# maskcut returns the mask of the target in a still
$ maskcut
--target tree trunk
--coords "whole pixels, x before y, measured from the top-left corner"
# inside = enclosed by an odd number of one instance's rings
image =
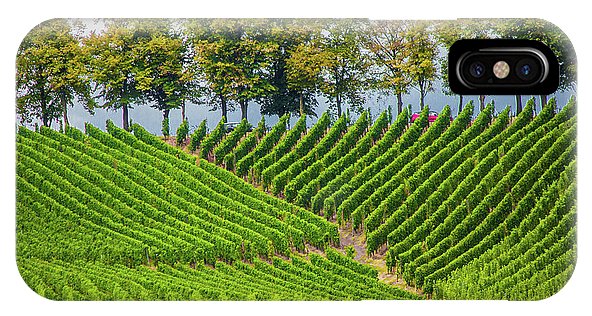
[[[463,95],[459,95],[459,100],[458,115],[462,112],[463,108]]]
[[[46,102],[42,102],[41,120],[44,127],[50,127],[51,125],[51,120],[47,112],[47,105],[43,104]]]
[[[47,127],[51,127],[51,120],[46,116],[48,115],[42,115],[41,119],[44,126]]]
[[[169,119],[170,109],[166,109],[164,110],[163,111],[163,128],[162,133],[163,131],[163,136],[165,136],[165,140],[169,135],[170,137],[170,124]],[[167,126],[165,128],[164,122],[167,122]]]
[[[241,119],[247,119],[248,102],[244,100],[242,100],[238,103],[240,103],[241,111]]]
[[[303,116],[304,114],[304,107],[303,96],[303,92],[300,92],[299,97],[299,106],[300,116]]]
[[[545,107],[548,101],[547,95],[540,95],[541,103],[541,109]]]
[[[123,123],[122,121],[123,128],[124,130],[129,131],[129,115],[128,106],[129,105],[125,104],[122,106],[123,112]]]
[[[61,100],[63,113],[63,117],[64,127],[70,126],[69,125],[69,123],[67,111],[67,99],[64,97],[62,97]]]
[[[480,106],[480,111],[483,111],[485,108],[485,95],[481,95],[479,96]]]
[[[420,95],[420,110],[421,112],[424,108],[424,98],[421,92]]]
[[[425,105],[424,103],[425,93],[424,88],[422,84],[419,85],[420,99],[420,111],[422,111],[423,110]]]
[[[40,92],[41,94],[41,118],[42,124],[46,127],[50,127],[51,123],[51,122],[47,113],[48,111],[48,107],[45,95],[45,91],[42,87]]]
[[[341,107],[341,99],[339,95],[338,94],[336,98],[337,112],[337,116],[340,117],[341,117],[342,110]]]
[[[397,92],[397,111],[398,109],[397,115],[401,113],[403,109],[402,93],[401,92]]]
[[[186,120],[186,113],[185,100],[183,100],[181,104],[181,108],[182,122]]]
[[[222,116],[223,118],[227,120],[227,105],[226,98],[224,96],[220,95],[221,104]]]
[[[521,113],[523,108],[522,104],[522,100],[520,95],[516,95],[516,114],[517,114]]]

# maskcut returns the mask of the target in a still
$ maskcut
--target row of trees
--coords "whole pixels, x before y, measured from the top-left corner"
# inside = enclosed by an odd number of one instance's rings
[[[22,124],[38,120],[48,127],[54,120],[68,125],[68,109],[77,101],[91,112],[97,107],[122,111],[124,129],[129,129],[129,108],[147,104],[163,113],[163,120],[167,121],[171,110],[180,108],[184,121],[186,103],[210,106],[210,110],[220,110],[223,118],[238,107],[246,119],[249,102],[260,103],[262,114],[282,116],[287,113],[315,115],[318,95],[324,95],[328,99],[331,110],[340,117],[345,107],[361,113],[370,90],[395,97],[399,114],[403,109],[402,97],[413,89],[418,90],[420,107],[424,107],[425,96],[434,89],[434,81],[442,79],[444,92],[449,93],[446,83],[446,49],[457,39],[494,37],[535,39],[545,42],[558,54],[562,68],[561,90],[573,88],[575,84],[575,60],[569,41],[556,27],[538,20],[455,21],[436,23],[405,21],[270,19],[131,20],[105,20],[102,29],[89,30],[88,23],[58,19],[45,22],[33,29],[22,42],[17,55],[17,113]],[[521,109],[521,101],[517,96],[517,108]]]

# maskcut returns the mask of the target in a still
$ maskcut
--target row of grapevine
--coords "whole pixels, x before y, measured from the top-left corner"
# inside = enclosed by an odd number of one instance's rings
[[[501,239],[504,231],[513,229],[512,218],[527,210],[516,207],[523,199],[524,193],[520,192],[520,188],[531,188],[532,193],[540,196],[542,185],[536,185],[535,181],[540,178],[552,178],[549,174],[559,174],[563,169],[574,157],[575,142],[572,146],[566,146],[559,140],[524,175],[515,185],[511,195],[507,194],[494,210],[488,214],[463,237],[454,245],[438,258],[433,260],[423,268],[418,268],[426,277],[426,282],[430,287],[423,287],[427,290],[431,290],[431,281],[441,279],[459,267],[469,262]],[[574,135],[565,134],[570,142]],[[550,161],[555,161],[551,166]]]
[[[373,139],[373,146],[359,158],[352,154],[354,150],[342,158],[347,160],[352,159],[357,159],[346,168],[342,170],[336,167],[335,175],[330,171],[331,167],[322,172],[319,178],[328,178],[332,179],[321,187],[311,199],[311,208],[315,213],[319,213],[323,208],[326,199],[332,195],[343,186],[360,171],[380,157],[386,150],[395,144],[397,140],[403,133],[407,125],[407,109],[405,108],[397,117],[396,121],[392,124],[379,140]],[[362,140],[360,146],[364,146]],[[360,149],[360,154],[364,150]],[[374,124],[379,126],[377,123]]]
[[[283,192],[285,187],[289,182],[292,179],[301,173],[318,159],[319,159],[327,153],[341,137],[347,129],[347,121],[346,116],[342,115],[335,123],[318,143],[309,151],[303,156],[292,164],[287,168],[283,170],[273,177],[272,184],[272,193],[277,196]]]
[[[17,256],[24,258],[37,258],[45,260],[59,259],[69,261],[85,259],[94,261],[99,260],[108,263],[123,263],[134,266],[146,262],[145,257],[147,246],[138,239],[133,238],[111,229],[104,225],[99,225],[84,216],[90,213],[80,213],[84,210],[71,210],[39,191],[36,187],[19,176],[17,180]],[[55,231],[60,231],[59,238],[55,238]],[[97,241],[105,242],[97,248]]]
[[[24,143],[19,149],[27,154],[22,160],[34,157],[40,162],[42,153],[56,158],[72,177],[77,167],[84,171],[82,178],[77,178],[75,184],[82,188],[88,188],[87,194],[95,194],[90,187],[91,183],[99,184],[106,192],[97,194],[108,194],[115,198],[107,200],[119,203],[123,209],[151,212],[153,218],[160,220],[165,214],[149,205],[156,202],[160,211],[165,209],[178,219],[166,222],[169,226],[174,222],[174,227],[164,229],[181,239],[192,238],[181,231],[187,231],[213,242],[212,255],[229,260],[252,257],[253,253],[265,256],[272,252],[263,238],[271,238],[276,251],[287,253],[286,240],[290,241],[296,248],[303,249],[303,240],[314,235],[314,243],[320,246],[327,239],[315,224],[307,224],[301,220],[288,220],[284,223],[260,211],[270,212],[270,206],[259,206],[259,211],[232,202],[226,195],[231,196],[227,191],[224,195],[211,191],[196,196],[192,191],[203,187],[193,185],[194,179],[189,176],[182,176],[174,166],[150,159],[148,155],[135,151],[89,125],[87,129],[99,142],[93,141],[94,137],[81,142],[74,139],[80,135],[70,138],[47,129],[42,129],[43,134],[56,139],[60,142],[40,141],[54,144],[54,148],[40,144],[35,145],[36,151],[29,150]],[[183,228],[187,220],[208,232],[198,230],[192,227]],[[184,210],[200,208],[199,215],[189,214]],[[281,219],[289,216],[274,210],[273,215]],[[236,218],[236,224],[224,224],[226,219]],[[203,196],[218,197],[216,201],[203,199]],[[306,236],[299,228],[305,228],[312,231]],[[252,230],[239,229],[235,226],[251,226]],[[145,223],[154,224],[148,218],[144,219],[137,218]],[[232,243],[238,246],[243,254],[237,253]],[[222,225],[218,227],[212,225],[212,219]],[[75,135],[74,129],[68,129],[67,134]],[[63,154],[58,152],[63,150],[63,145],[68,145]],[[254,198],[247,201],[253,207]],[[122,132],[110,127],[113,133]],[[212,217],[204,209],[214,212]],[[253,244],[245,244],[243,240],[249,240]],[[52,169],[60,170],[56,165],[52,165]],[[141,162],[134,157],[142,158],[145,162]],[[298,229],[290,223],[298,223]],[[155,151],[147,146],[146,151]],[[106,197],[102,195],[98,202]],[[94,148],[102,149],[103,153]]]
[[[150,134],[140,127],[136,126],[134,130],[135,137],[120,129],[119,137],[127,140],[129,144],[160,161],[166,161],[176,168],[176,172],[171,171],[174,176],[186,175],[202,183],[220,194],[222,198],[245,204],[259,211],[280,219],[289,220],[303,230],[306,240],[318,247],[323,247],[326,242],[339,243],[338,235],[336,226],[311,213],[290,205],[286,202],[272,197],[256,189],[227,171],[210,164],[203,160],[197,160],[193,157],[183,152],[179,155],[185,155],[182,160],[170,155],[164,150],[154,150],[155,148],[146,145],[159,141],[155,136]],[[190,164],[192,158],[194,162]],[[292,214],[286,212],[290,210]]]
[[[319,173],[342,157],[348,152],[355,147],[360,137],[364,135],[368,127],[369,123],[368,112],[363,112],[360,117],[335,144],[330,150],[323,154],[323,153],[317,150],[315,161],[290,180],[290,181],[286,186],[284,191],[285,197],[288,201],[294,201],[298,192],[303,186],[313,180]],[[320,148],[329,142],[324,139],[319,143],[319,148]],[[304,201],[305,205],[311,201]]]
[[[417,230],[428,215],[429,210],[436,208],[452,193],[456,184],[461,183],[463,179],[467,177],[475,164],[474,160],[468,159],[463,155],[464,147],[455,154],[438,169],[425,180],[414,194],[408,198],[412,205],[407,207],[407,201],[404,202],[405,207],[394,212],[392,217],[405,211],[407,216],[394,230],[388,233],[387,240],[389,245],[394,245],[404,239],[408,243],[413,241],[417,242]],[[494,140],[500,136],[499,130],[504,128],[508,123],[507,110],[500,114],[493,124],[487,131],[492,132],[497,135],[491,139],[482,147],[494,144]],[[482,133],[477,138],[489,138],[484,136],[488,133]],[[469,142],[469,147],[476,141]]]
[[[304,187],[298,191],[298,196],[296,199],[296,204],[306,207],[310,207],[313,198],[320,189],[325,187],[332,179],[335,179],[347,168],[363,157],[372,147],[375,142],[382,136],[384,131],[388,128],[388,116],[384,111],[377,119],[367,132],[355,146],[352,150],[347,151],[346,155],[341,157],[333,163],[327,166],[313,179],[304,185]],[[318,213],[319,209],[312,209]]]
[[[501,156],[497,164],[485,175],[481,179],[475,190],[472,191],[461,205],[457,206],[457,209],[472,210],[485,198],[498,182],[502,181],[508,172],[515,167],[517,162],[521,160],[526,161],[524,157],[524,153],[532,149],[533,145],[545,136],[548,130],[555,127],[559,121],[553,119],[533,132],[522,138],[506,153]],[[448,229],[455,227],[454,220],[445,226],[449,227],[445,230],[437,232],[427,237],[426,241],[429,247],[435,246],[441,239],[449,234]],[[540,143],[540,147],[536,153],[541,155],[541,151],[546,149],[554,138],[547,137],[543,143]],[[453,211],[453,213],[462,214],[462,218],[467,213]],[[528,168],[529,164],[519,167],[522,168]],[[501,192],[495,196],[497,201]],[[529,156],[529,163],[534,163]],[[556,131],[554,137],[560,136]],[[521,175],[517,170],[514,174]],[[509,142],[514,141],[510,138]]]
[[[330,124],[330,116],[326,111],[319,119],[315,125],[300,139],[293,149],[293,150],[287,153],[271,165],[264,169],[261,173],[260,180],[264,188],[267,189],[271,184],[273,180],[280,172],[289,168],[296,161],[310,152],[316,144],[325,134]]]
[[[133,187],[128,190],[136,195],[140,199],[151,198],[145,202],[157,203],[158,207],[168,211],[169,215],[174,216],[178,219],[203,228],[214,235],[232,240],[239,246],[247,241],[253,243],[256,253],[265,255],[271,252],[266,238],[257,232],[258,228],[267,223],[255,223],[266,216],[252,211],[246,211],[238,206],[228,203],[221,199],[215,200],[207,200],[188,189],[187,185],[194,187],[192,181],[182,177],[175,177],[180,180],[174,185],[170,185],[176,180],[167,175],[175,173],[175,169],[161,163],[162,170],[154,168],[151,164],[155,162],[145,155],[137,153],[134,155],[146,161],[143,162],[116,149],[130,150],[128,146],[88,125],[87,129],[91,135],[104,142],[102,143],[91,138],[87,140],[95,147],[111,154],[107,155],[93,149],[77,148],[91,153],[92,159],[85,154],[73,156],[105,175],[111,175],[107,168],[98,168],[103,163],[108,164],[113,158],[122,160],[118,164],[119,174],[114,174],[108,179],[124,188]],[[246,257],[253,257],[248,246],[244,249]],[[53,137],[59,137],[60,133],[53,133]],[[68,142],[62,136],[61,143]],[[207,193],[212,197],[216,197],[215,193]],[[191,210],[194,214],[188,213],[184,210]],[[250,219],[242,215],[252,215]],[[228,222],[234,219],[236,223]],[[111,147],[104,145],[111,143]],[[165,183],[164,187],[158,183]],[[76,143],[71,146],[76,148]]]
[[[399,168],[399,172],[382,187],[376,190],[387,197],[381,200],[380,195],[376,198],[374,193],[369,199],[370,203],[362,202],[362,207],[372,208],[376,206],[363,221],[367,236],[368,252],[374,251],[387,240],[388,235],[407,218],[414,213],[431,192],[439,186],[461,162],[471,156],[478,147],[504,128],[508,121],[509,109],[504,110],[494,124],[490,125],[493,107],[490,103],[480,114],[475,121],[468,129],[464,130],[468,120],[459,125],[454,124],[419,155],[404,166]],[[405,179],[408,181],[401,181],[397,179]],[[390,190],[384,192],[385,187]]]
[[[359,198],[351,196],[357,190],[387,165],[394,161],[399,155],[414,144],[420,137],[425,129],[428,125],[428,115],[429,111],[427,106],[420,115],[393,146],[389,148],[375,160],[361,170],[358,170],[354,176],[343,186],[324,201],[323,209],[327,210],[331,209],[344,211],[345,215],[338,213],[338,220],[344,219],[348,219],[350,213],[356,205],[349,205],[349,207],[341,206],[345,200],[349,200],[349,203],[354,204]]]
[[[565,182],[555,181],[545,192],[541,199],[537,201],[532,211],[520,221],[518,228],[502,241],[489,249],[477,259],[453,272],[449,278],[435,282],[434,292],[438,297],[458,299],[477,298],[500,299],[539,299],[554,294],[567,280],[573,270],[575,246],[574,234],[575,218],[575,183]],[[566,169],[562,178],[573,181],[573,175],[568,175],[576,164],[574,160]],[[474,282],[478,278],[480,282]]]
[[[236,174],[241,177],[245,177],[251,169],[254,163],[269,153],[277,143],[286,131],[289,118],[288,113],[287,115],[282,116],[277,124],[273,126],[270,132],[265,135],[252,151],[236,162]]]
[[[166,214],[153,208],[130,197],[118,187],[112,185],[108,187],[102,183],[99,175],[86,168],[82,168],[74,160],[70,160],[45,146],[37,146],[36,151],[28,149],[26,144],[22,144],[20,148],[20,158],[31,171],[47,178],[53,169],[52,180],[63,192],[67,192],[70,197],[82,201],[103,220],[108,217],[120,220],[125,223],[127,227],[132,227],[141,232],[164,241],[168,244],[165,249],[171,256],[180,249],[191,249],[197,247],[194,255],[187,251],[186,256],[196,255],[198,257],[186,257],[180,260],[195,260],[204,259],[211,263],[217,254],[228,260],[237,259],[239,256],[236,249],[227,242],[221,240],[221,237],[213,236],[203,230],[193,229],[180,221],[161,222],[161,218]],[[43,157],[42,152],[57,158],[44,161],[45,166],[35,162],[39,157]],[[220,243],[216,242],[220,248],[215,247],[213,242],[208,241],[209,237],[220,238]],[[127,196],[134,205],[120,201]],[[78,173],[71,169],[81,168]],[[95,182],[102,185],[100,187],[94,186]],[[43,192],[51,196],[56,193]],[[93,182],[86,177],[92,177]]]
[[[569,130],[572,121],[567,122],[552,130],[559,121],[554,118],[523,138],[505,154],[490,172],[484,177],[476,188],[469,195],[446,219],[443,224],[438,227],[426,237],[425,242],[429,250],[418,256],[405,268],[408,278],[412,275],[418,284],[422,284],[425,277],[433,271],[433,269],[446,262],[446,257],[439,257],[458,242],[484,220],[493,216],[488,217],[487,214],[496,214],[494,211],[499,204],[502,210],[506,204],[512,207],[512,203],[517,203],[524,193],[512,189],[529,170],[536,171],[533,167],[540,158],[548,164],[550,160],[555,160],[569,144],[569,139],[574,137]],[[525,184],[526,187],[530,187],[536,176],[530,176]],[[549,149],[553,158],[549,158],[544,155]],[[554,149],[554,142],[560,147]],[[512,190],[511,195],[507,195],[508,190]],[[564,137],[559,136],[565,132]],[[551,129],[551,133],[546,133]]]
[[[177,160],[163,153],[160,156],[158,151],[154,152],[137,141],[130,143],[143,150],[145,154],[151,153],[164,160],[159,163],[168,170],[168,174],[172,176],[174,180],[192,189],[195,193],[189,192],[190,196],[186,198],[190,201],[197,201],[204,200],[204,207],[208,209],[213,207],[212,202],[221,206],[215,206],[215,210],[222,212],[226,212],[231,209],[237,213],[233,217],[239,216],[239,223],[241,217],[248,223],[252,221],[258,222],[256,231],[260,233],[268,232],[279,246],[278,250],[284,252],[288,251],[286,245],[281,236],[284,234],[290,237],[293,244],[299,248],[302,248],[302,233],[296,229],[288,227],[277,219],[278,215],[276,211],[272,212],[266,206],[262,205],[257,201],[248,198],[240,199],[241,194],[235,194],[236,191],[221,181],[210,177],[194,165],[186,163],[176,166],[170,163]],[[152,137],[152,135],[141,133],[136,129],[139,135],[145,139]],[[179,186],[170,186],[174,190],[179,189]],[[246,221],[245,215],[252,220]],[[210,201],[204,199],[204,197],[210,197]],[[268,230],[277,228],[277,232]],[[202,185],[195,186],[196,181]],[[181,166],[182,171],[178,169]],[[187,196],[186,192],[183,196]],[[234,195],[234,199],[230,197]]]
[[[453,271],[473,260],[488,249],[500,242],[506,233],[514,229],[520,218],[525,217],[531,209],[529,207],[533,204],[534,196],[542,194],[541,189],[547,183],[541,178],[532,188],[526,196],[519,202],[514,210],[504,218],[504,206],[498,206],[495,211],[497,213],[490,215],[473,231],[464,238],[455,246],[448,250],[446,254],[449,258],[454,256],[454,259],[448,261],[448,264],[434,271],[433,273],[426,277],[426,284],[433,285],[433,280],[438,280],[447,276]],[[552,168],[553,172],[544,172],[548,175],[561,169],[568,159],[573,159],[573,148],[563,154],[560,160],[553,164]],[[455,255],[450,255],[455,252],[458,253]]]
[[[206,135],[207,131],[207,121],[203,120],[200,124],[194,131],[191,135],[190,137],[189,150],[192,152],[196,151],[196,149],[200,146],[202,141]]]
[[[387,257],[387,265],[391,267],[395,265],[395,261],[402,260],[401,265],[407,261],[402,259],[416,253],[421,247],[421,240],[427,236],[457,205],[461,203],[496,163],[498,158],[497,147],[503,144],[507,147],[518,140],[511,136],[526,126],[537,125],[536,121],[528,124],[532,118],[533,108],[534,103],[528,102],[524,110],[509,127],[478,149],[474,157],[465,161],[430,197],[418,211],[418,216],[414,217],[418,221],[411,225],[408,229],[414,231],[410,234],[401,234],[397,231],[402,228],[405,222],[388,235],[390,248]],[[487,155],[482,156],[483,152]]]
[[[312,230],[324,241],[335,241],[337,231],[335,226],[298,207],[268,196],[236,178],[223,182],[218,179],[233,175],[202,160],[193,160],[186,154],[165,144],[138,126],[132,126],[135,136],[108,123],[108,134],[89,124],[86,125],[86,135],[72,127],[61,133],[45,128],[36,133],[22,128],[17,137],[17,191],[19,227],[17,231],[19,266],[26,281],[41,294],[54,299],[78,300],[131,299],[377,299],[418,298],[409,292],[378,282],[377,272],[327,248],[329,259],[311,255],[311,262],[296,259],[297,265],[275,257],[272,265],[258,259],[257,255],[267,257],[273,250],[286,255],[283,240],[306,239],[293,223]],[[54,248],[45,249],[49,240],[46,236],[52,236]],[[274,276],[258,277],[272,270]],[[59,233],[65,227],[75,228],[65,233]],[[289,279],[278,278],[289,273]],[[222,259],[232,264],[223,263],[215,259]],[[239,261],[254,262],[254,266]],[[214,265],[214,270],[202,264]]]
[[[354,184],[356,177],[348,184],[353,191],[340,205],[336,205],[338,217],[343,220],[348,220],[351,214],[369,198],[378,194],[377,190],[386,184],[386,186],[382,189],[388,191],[393,189],[395,174],[420,153],[436,139],[440,137],[450,122],[449,118],[449,108],[447,107],[444,112],[448,114],[440,116],[433,125],[428,128],[426,132],[419,136],[415,142],[404,148],[399,148],[398,152],[395,152],[395,147],[385,153],[387,156],[389,151],[394,152],[393,156],[393,160],[389,161],[378,170],[372,171],[372,165],[367,168],[361,173],[367,180],[358,186]],[[416,132],[418,135],[422,133],[421,129],[421,125],[414,125],[402,136],[401,141],[404,141],[408,135],[413,137],[411,133]],[[367,205],[362,206],[367,209]],[[385,193],[381,192],[382,196]]]
[[[393,161],[355,191],[339,208],[349,208],[353,209],[352,215],[354,227],[358,228],[364,220],[366,232],[374,231],[383,217],[388,217],[391,213],[384,210],[391,209],[396,209],[393,200],[399,200],[402,193],[409,192],[412,188],[402,179],[408,179],[411,175],[420,171],[419,167],[424,167],[437,158],[438,151],[447,145],[451,145],[468,125],[472,111],[470,107],[466,108],[452,124],[449,128],[449,122],[450,108],[446,107],[436,121],[418,140],[415,144],[404,151]],[[478,129],[477,124],[470,128]]]
[[[22,156],[18,158],[26,161],[26,166],[17,165],[17,172],[21,174],[24,181],[34,188],[39,188],[39,193],[34,197],[41,198],[49,198],[38,202],[53,206],[57,203],[67,210],[75,211],[79,217],[84,218],[97,225],[143,243],[151,246],[142,250],[134,249],[129,252],[139,256],[131,258],[132,262],[142,261],[146,257],[145,250],[155,250],[147,255],[151,258],[166,262],[205,260],[212,262],[213,259],[209,243],[202,243],[207,249],[198,247],[155,228],[147,227],[142,224],[120,214],[110,208],[105,207],[98,201],[67,181],[61,176],[56,174],[50,169]],[[131,213],[137,218],[142,217],[137,213]],[[33,194],[38,193],[33,190]],[[87,254],[78,254],[82,256]],[[21,188],[26,187],[24,184]]]
[[[32,258],[18,260],[19,271],[28,285],[42,296],[56,300],[350,300],[373,299],[419,299],[415,295],[395,287],[381,283],[376,279],[356,272],[316,255],[311,255],[311,261],[295,258],[288,260],[273,257],[273,264],[255,259],[253,265],[237,262],[232,265],[217,261],[213,268],[200,264],[190,267],[186,265],[160,265],[154,269],[144,266],[130,268],[120,264],[108,265],[99,262],[81,261],[44,260]]]
[[[253,166],[255,181],[260,182],[261,180],[262,172],[271,165],[275,163],[290,151],[306,132],[306,117],[304,114],[296,123],[293,128],[288,131],[278,144],[274,147],[272,151],[257,161]]]
[[[226,120],[224,116],[222,118],[213,130],[205,137],[201,143],[200,152],[200,157],[208,158],[210,154],[222,139],[226,133],[225,126]]]
[[[246,119],[243,119],[235,129],[234,129],[215,147],[214,151],[215,163],[219,165],[223,162],[225,157],[232,149],[236,147],[241,138],[243,138],[248,131],[251,126]]]
[[[250,152],[256,146],[259,141],[265,134],[266,130],[265,121],[264,116],[258,124],[258,125],[252,132],[247,134],[245,138],[224,157],[224,164],[227,170],[235,170],[236,162],[240,160]]]

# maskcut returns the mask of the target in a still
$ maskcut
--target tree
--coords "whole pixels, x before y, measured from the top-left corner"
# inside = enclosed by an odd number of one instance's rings
[[[362,22],[355,20],[334,20],[326,23],[319,39],[319,47],[323,53],[324,61],[322,69],[322,73],[323,83],[320,87],[321,92],[329,99],[330,106],[336,111],[338,118],[342,113],[342,107],[344,103],[349,104],[350,107],[357,112],[363,111],[363,106],[365,99],[363,92],[367,87],[367,82],[365,76],[369,68],[369,63],[362,49],[359,30],[362,26]]]
[[[129,130],[129,110],[133,104],[141,99],[142,95],[138,89],[136,82],[136,76],[138,69],[138,60],[136,54],[136,47],[149,39],[148,34],[137,27],[138,22],[133,20],[122,21],[116,20],[110,22],[103,33],[94,33],[84,40],[84,44],[87,51],[90,71],[92,80],[98,89],[98,97],[104,101],[102,107],[114,110],[122,109],[122,123],[124,129]]]
[[[406,38],[405,34],[407,26],[407,23],[399,21],[373,21],[363,37],[364,43],[371,55],[372,60],[376,66],[375,71],[376,73],[372,76],[375,80],[374,84],[378,89],[388,92],[393,92],[397,98],[397,113],[401,113],[403,109],[402,95],[408,93],[408,89],[410,85],[410,79],[406,72],[405,64],[410,52],[405,43]]]
[[[242,118],[247,118],[248,102],[268,94],[275,90],[266,76],[268,67],[271,63],[271,54],[276,48],[276,44],[258,41],[254,36],[257,32],[257,28],[250,24],[249,20],[233,19],[214,19],[208,20],[192,21],[186,25],[196,51],[195,58],[205,81],[214,96],[213,101],[214,109],[221,108],[222,116],[226,117],[229,107],[229,102],[236,102],[241,106]]]
[[[305,69],[299,69],[297,59],[298,55],[294,54],[301,46],[309,43],[314,34],[314,28],[309,21],[304,22],[299,20],[285,19],[279,20],[263,20],[260,26],[257,40],[270,42],[275,44],[276,48],[270,55],[271,64],[268,68],[268,80],[275,89],[269,94],[261,97],[256,101],[261,104],[261,113],[268,115],[276,115],[280,117],[288,113],[315,115],[314,109],[318,104],[313,89],[309,92],[305,92],[305,88],[300,87],[297,83],[300,70],[308,71]]]
[[[308,114],[306,109],[316,105],[317,103],[315,96],[323,83],[322,76],[322,70],[327,63],[326,56],[320,48],[310,43],[302,43],[292,50],[290,56],[286,62],[286,74],[287,86],[298,94],[298,107],[300,114]]]
[[[54,19],[43,23],[31,30],[24,39],[19,48],[17,55],[16,87],[17,101],[17,110],[21,123],[30,123],[35,119],[39,119],[44,126],[50,127],[52,121],[62,118],[64,126],[69,126],[69,121],[67,112],[76,99],[91,112],[95,105],[94,100],[91,95],[90,83],[85,72],[83,55],[78,40],[74,37],[70,26],[67,21],[60,19]]]
[[[267,96],[277,90],[270,81],[268,76],[272,52],[277,50],[276,44],[269,42],[261,42],[251,38],[248,38],[241,41],[237,49],[240,58],[237,63],[239,71],[235,82],[237,91],[236,96],[241,109],[241,119],[247,119],[248,103],[252,100]]]
[[[411,86],[419,92],[420,96],[420,109],[423,110],[424,106],[424,99],[428,92],[433,91],[433,82],[436,78],[437,74],[436,63],[436,59],[438,54],[436,42],[427,27],[424,23],[418,23],[411,26],[405,34],[405,49],[408,50],[408,56],[405,65],[405,69],[410,78]]]
[[[183,106],[187,100],[197,102],[198,90],[195,71],[193,63],[193,58],[188,46],[179,35],[172,32],[171,23],[166,20],[155,21],[149,20],[143,22],[141,26],[147,34],[147,40],[134,47],[134,54],[137,58],[136,84],[139,91],[143,92],[143,99],[153,102],[152,107],[163,112],[163,120],[168,120],[170,111]],[[182,121],[186,120],[184,109],[182,115]]]

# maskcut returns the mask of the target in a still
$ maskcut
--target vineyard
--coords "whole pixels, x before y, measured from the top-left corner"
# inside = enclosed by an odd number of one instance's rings
[[[511,116],[509,107],[497,114],[492,103],[475,115],[471,102],[453,120],[448,105],[431,124],[427,106],[412,123],[407,108],[392,119],[386,111],[374,119],[365,111],[354,121],[346,114],[334,120],[326,112],[308,129],[306,116],[302,115],[290,129],[288,114],[268,130],[264,120],[252,128],[245,119],[231,131],[225,131],[224,119],[208,134],[205,121],[189,135],[188,146],[171,146],[135,123],[128,132],[107,121],[106,132],[88,123],[84,132],[68,126],[63,133],[45,127],[35,131],[20,127],[17,134],[17,256],[21,274],[32,289],[48,298],[70,300],[287,300],[414,299],[422,298],[531,300],[545,298],[557,292],[568,281],[575,264],[576,132],[575,99],[559,108],[552,98],[537,115],[532,99],[517,116]],[[346,256],[340,234],[348,230],[363,242],[364,253]],[[384,280],[393,274],[403,285]],[[383,271],[369,262],[382,262]]]

